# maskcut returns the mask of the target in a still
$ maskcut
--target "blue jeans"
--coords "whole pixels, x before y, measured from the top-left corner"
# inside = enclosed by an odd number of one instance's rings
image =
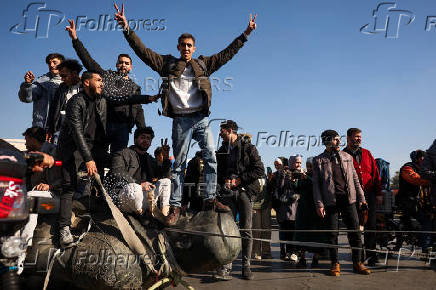
[[[203,198],[208,199],[214,198],[216,194],[217,170],[217,164],[215,152],[213,136],[209,124],[209,119],[204,113],[195,113],[189,116],[173,117],[172,140],[173,152],[175,159],[174,167],[172,173],[173,191],[170,198],[170,206],[181,207],[182,192],[184,185],[184,179],[187,156],[192,138],[197,141],[201,150],[204,161],[204,180],[206,184],[205,192]]]

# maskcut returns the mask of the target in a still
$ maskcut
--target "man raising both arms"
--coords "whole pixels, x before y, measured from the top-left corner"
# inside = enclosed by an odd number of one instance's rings
[[[116,13],[115,18],[123,28],[125,37],[131,47],[140,58],[163,78],[163,83],[161,87],[163,115],[173,119],[172,132],[172,143],[175,161],[172,177],[174,188],[170,200],[170,213],[166,218],[166,224],[170,226],[177,222],[180,214],[181,201],[187,155],[191,139],[198,141],[204,160],[204,178],[206,185],[204,196],[203,210],[209,210],[214,209],[219,212],[229,212],[230,208],[222,204],[216,200],[217,165],[213,137],[209,124],[209,108],[211,104],[212,92],[209,76],[230,60],[239,50],[247,40],[248,35],[256,28],[255,18],[250,17],[248,28],[226,48],[220,52],[211,56],[201,56],[197,59],[193,59],[192,56],[196,49],[194,36],[186,32],[179,36],[177,48],[180,54],[179,58],[169,55],[162,55],[146,47],[137,36],[134,31],[130,30],[124,12],[124,4],[120,11],[115,4]]]

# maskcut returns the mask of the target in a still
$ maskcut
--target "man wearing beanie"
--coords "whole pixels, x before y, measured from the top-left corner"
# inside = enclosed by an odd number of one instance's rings
[[[322,133],[321,138],[323,143],[326,147],[325,151],[313,159],[313,193],[318,215],[323,219],[328,230],[334,230],[328,234],[329,243],[336,246],[338,242],[338,214],[341,213],[342,219],[348,230],[355,231],[348,233],[349,244],[353,248],[352,252],[353,272],[366,275],[371,273],[361,262],[361,250],[362,244],[361,237],[361,233],[354,230],[359,230],[359,223],[357,211],[355,203],[357,202],[359,206],[366,205],[364,193],[359,182],[359,178],[353,165],[353,157],[347,153],[340,150],[340,136],[335,130],[327,130]],[[333,276],[340,276],[340,267],[338,257],[338,248],[330,248],[330,257],[332,265],[329,274]]]

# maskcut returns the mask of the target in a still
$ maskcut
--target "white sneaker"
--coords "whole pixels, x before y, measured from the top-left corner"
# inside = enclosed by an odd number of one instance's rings
[[[74,240],[72,234],[71,234],[69,226],[65,226],[60,229],[60,239],[59,237],[61,247],[64,248],[70,244],[74,242]]]
[[[290,257],[290,261],[297,262],[298,260],[298,256],[295,254],[291,254]]]

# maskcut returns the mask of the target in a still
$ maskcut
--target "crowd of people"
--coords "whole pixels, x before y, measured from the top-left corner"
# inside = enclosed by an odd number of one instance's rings
[[[158,96],[141,95],[141,88],[128,76],[133,66],[130,54],[120,54],[116,59],[116,70],[104,70],[92,57],[78,37],[74,21],[70,20],[66,29],[72,40],[72,45],[80,60],[66,59],[60,53],[51,53],[46,58],[49,72],[36,79],[32,71],[26,73],[18,93],[21,102],[33,103],[33,125],[23,133],[28,151],[45,152],[55,158],[45,160],[43,173],[31,173],[27,180],[29,189],[48,190],[60,196],[59,232],[61,248],[75,242],[70,230],[73,198],[94,194],[90,186],[77,177],[78,171],[85,171],[88,175],[113,176],[127,181],[117,194],[121,211],[140,215],[157,209],[163,216],[161,222],[166,226],[176,225],[181,215],[210,210],[231,214],[238,219],[242,238],[242,277],[252,280],[251,259],[271,259],[270,231],[272,222],[271,209],[275,212],[280,232],[280,258],[299,267],[306,267],[306,252],[313,253],[312,266],[317,265],[320,255],[325,251],[321,244],[332,244],[328,249],[331,264],[330,275],[339,276],[338,240],[339,216],[349,231],[348,238],[352,250],[353,272],[366,275],[371,273],[364,263],[371,267],[378,264],[375,232],[365,232],[363,244],[360,229],[361,224],[367,230],[376,230],[376,208],[383,200],[382,186],[378,167],[371,152],[361,147],[362,133],[357,127],[347,130],[347,147],[340,151],[340,136],[335,130],[326,130],[320,135],[326,151],[315,157],[307,158],[304,171],[302,156],[278,157],[274,162],[275,172],[265,170],[261,157],[248,134],[239,134],[237,121],[227,120],[220,124],[221,147],[215,152],[214,143],[209,121],[212,93],[209,76],[230,60],[243,46],[251,32],[256,28],[255,16],[250,18],[247,28],[227,48],[209,57],[191,58],[196,49],[194,36],[187,33],[180,35],[176,44],[181,57],[160,54],[145,46],[133,30],[129,29],[123,6],[120,11],[117,6],[115,17],[122,29],[124,36],[136,55],[164,79]],[[436,187],[429,188],[436,180],[436,143],[426,152],[414,151],[411,162],[401,168],[399,202],[404,211],[403,218],[407,225],[412,218],[417,218],[425,230],[435,230]],[[146,125],[142,105],[153,102],[162,101],[162,115],[172,118],[172,154],[166,138],[151,156],[148,152],[155,135],[152,127]],[[231,279],[232,264],[218,268],[215,277],[224,280]],[[186,165],[191,139],[198,141],[201,151]],[[423,249],[428,249],[434,241],[434,236],[428,234],[421,237]],[[127,147],[130,133],[135,126],[134,145]],[[62,161],[62,169],[51,167],[54,159]],[[429,198],[423,207],[421,202],[423,194]],[[254,228],[267,231],[250,231]],[[80,74],[84,66],[87,70]]]

